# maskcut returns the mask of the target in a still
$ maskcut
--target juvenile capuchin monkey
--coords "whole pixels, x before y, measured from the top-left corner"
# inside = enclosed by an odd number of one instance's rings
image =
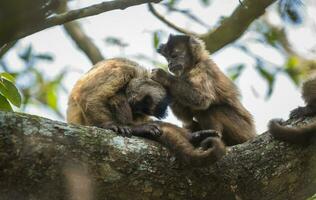
[[[181,35],[170,35],[166,44],[160,45],[158,52],[164,56],[168,62],[168,69],[173,75],[161,69],[155,69],[152,73],[152,79],[162,84],[167,89],[171,96],[171,101],[170,106],[175,116],[183,122],[183,126],[193,131],[212,129],[222,133],[224,142],[228,145],[233,145],[242,143],[256,136],[253,119],[250,113],[244,108],[239,99],[239,91],[232,81],[226,76],[210,58],[203,42],[193,36]]]
[[[67,121],[70,123],[93,126],[112,130],[124,136],[130,136],[132,135],[144,137],[155,140],[165,145],[177,155],[180,159],[193,166],[203,166],[214,162],[221,158],[225,153],[225,146],[221,139],[221,135],[215,131],[209,130],[200,131],[192,133],[187,130],[165,122],[152,121],[150,116],[154,116],[159,119],[165,117],[169,99],[166,90],[159,83],[152,80],[148,71],[134,62],[123,58],[114,58],[97,63],[94,67],[79,79],[72,90],[69,99],[67,113]]]
[[[279,119],[272,119],[269,124],[269,131],[276,139],[302,145],[307,145],[311,138],[316,136],[316,121],[310,124],[303,127],[293,127],[285,126],[283,120]],[[310,117],[316,115],[316,75],[313,75],[303,83],[302,90],[302,97],[306,104],[306,106],[297,108],[290,112],[290,119],[296,119],[304,117]]]

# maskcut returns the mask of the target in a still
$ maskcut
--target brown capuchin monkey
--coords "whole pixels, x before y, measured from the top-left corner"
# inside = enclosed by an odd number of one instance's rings
[[[225,146],[221,140],[221,136],[218,132],[211,130],[207,130],[191,133],[187,130],[165,122],[152,121],[149,116],[154,116],[159,119],[165,117],[167,108],[169,101],[169,97],[164,87],[150,78],[150,73],[145,69],[134,62],[123,58],[115,58],[102,61],[98,63],[89,71],[78,80],[71,92],[69,99],[67,113],[67,122],[77,124],[93,126],[112,130],[124,136],[130,136],[132,135],[144,137],[155,140],[165,145],[177,155],[180,159],[193,166],[203,166],[214,162],[221,158],[226,152]]]
[[[285,126],[283,120],[279,119],[272,119],[269,124],[269,131],[273,136],[275,138],[282,141],[286,141],[292,143],[304,145],[307,145],[311,138],[316,135],[316,121],[310,124],[303,127],[293,127]],[[313,75],[303,83],[302,90],[302,97],[306,104],[306,106],[297,108],[290,112],[290,119],[295,119],[314,116],[316,115],[316,75]]]
[[[164,56],[168,62],[168,69],[173,75],[161,69],[155,69],[152,73],[152,79],[158,82],[164,86],[170,94],[171,98],[170,106],[175,116],[183,122],[183,126],[194,132],[195,131],[212,129],[222,133],[225,144],[229,146],[242,143],[256,136],[252,115],[244,108],[239,99],[239,91],[232,81],[226,76],[210,58],[203,42],[193,36],[181,35],[170,35],[166,44],[160,45],[158,52]]]

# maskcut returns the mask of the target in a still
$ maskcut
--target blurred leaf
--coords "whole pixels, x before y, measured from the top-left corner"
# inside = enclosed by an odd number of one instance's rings
[[[32,54],[32,45],[30,45],[25,49],[24,50],[19,56],[20,58],[26,62],[29,62],[31,60]]]
[[[56,90],[57,86],[56,84],[52,84],[48,85],[46,93],[46,101],[48,106],[54,110],[57,110],[57,101],[58,99]]]
[[[210,5],[211,1],[212,0],[199,0],[201,1],[203,5],[208,6]]]
[[[105,42],[109,45],[117,46],[122,47],[127,47],[128,45],[127,43],[123,42],[120,38],[114,37],[107,37],[105,40]]]
[[[0,110],[5,111],[12,111],[12,108],[10,104],[4,96],[0,94]]]
[[[159,32],[155,31],[153,36],[153,40],[154,48],[157,49],[160,41]]]
[[[304,12],[302,8],[303,8],[303,4],[301,0],[280,0],[278,4],[278,6],[279,12],[283,21],[292,23],[293,24],[301,24],[303,20],[303,14]]]
[[[239,64],[234,66],[233,66],[228,69],[227,72],[229,76],[232,80],[236,80],[241,74],[245,68],[245,65],[243,64]]]
[[[37,58],[41,60],[52,61],[53,61],[53,56],[48,54],[38,54],[33,57]]]
[[[12,82],[14,82],[14,77],[10,74],[6,72],[2,72],[1,74],[0,72],[0,79],[1,77],[6,79]]]
[[[256,65],[256,69],[262,77],[263,78],[267,81],[268,85],[268,90],[266,96],[266,98],[269,98],[271,95],[273,91],[273,88],[275,80],[275,72],[274,74],[269,72],[264,66],[262,61],[260,59],[256,59],[257,63]]]
[[[267,43],[274,47],[276,47],[279,40],[280,39],[278,33],[274,30],[272,29],[271,29],[267,30],[267,31],[263,33],[265,40]]]
[[[299,85],[300,79],[300,70],[298,68],[299,61],[297,57],[293,56],[291,57],[289,57],[286,63],[285,68],[286,69],[284,69],[287,74],[292,81],[297,85]]]
[[[170,7],[174,7],[174,6],[177,2],[179,0],[170,0],[167,2],[169,8]]]
[[[5,79],[0,79],[0,82],[1,80],[2,84],[0,84],[0,93],[5,97],[14,105],[18,107],[20,107],[21,103],[21,96],[18,90],[15,85],[11,82]]]

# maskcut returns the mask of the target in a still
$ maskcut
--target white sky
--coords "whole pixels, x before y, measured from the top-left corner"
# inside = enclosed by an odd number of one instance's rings
[[[156,54],[153,48],[152,37],[151,31],[158,30],[163,30],[169,33],[177,33],[167,27],[148,12],[146,4],[129,8],[123,11],[112,11],[95,16],[79,20],[86,32],[99,47],[106,58],[118,56],[129,56],[141,53],[151,56],[155,56],[160,60],[164,62],[163,58]],[[254,70],[254,61],[243,53],[231,47],[227,47],[211,56],[220,67],[224,71],[233,64],[240,63],[247,63],[247,68],[237,82],[242,94],[242,101],[246,108],[253,114],[256,124],[258,133],[265,131],[267,122],[272,118],[286,118],[290,110],[298,106],[303,104],[298,90],[286,76],[278,76],[272,97],[267,102],[264,98],[267,89],[267,85],[264,81]],[[17,47],[25,47],[31,42],[36,52],[47,52],[53,54],[55,59],[53,63],[42,62],[36,65],[49,77],[53,75],[65,67],[69,67],[77,71],[69,74],[64,82],[69,91],[82,73],[88,70],[91,66],[90,62],[81,52],[77,50],[73,43],[59,26],[32,35],[21,40]],[[217,0],[207,9],[203,8],[200,3],[193,1],[183,1],[180,7],[191,9],[193,13],[198,15],[201,19],[211,25],[215,24],[220,16],[228,16],[238,4],[238,0]],[[305,26],[299,27],[292,27],[290,30],[290,38],[296,48],[300,49],[302,53],[308,54],[310,49],[315,45],[315,21],[310,17]],[[260,45],[252,45],[251,49],[255,50],[258,54],[278,64],[283,64],[283,57],[276,52]],[[180,15],[173,15],[167,17],[180,25],[200,33],[206,32],[205,28],[196,25]],[[130,44],[122,55],[118,48],[105,46],[104,39],[109,36],[115,36]],[[59,120],[54,114],[42,108],[36,107],[30,107],[26,112],[50,118]],[[16,51],[14,50],[7,54],[5,58],[9,62],[10,66],[19,67],[21,64],[16,56]],[[59,104],[64,115],[67,105],[67,94],[60,93],[59,98]],[[73,7],[81,7],[102,1],[83,1],[73,2]],[[306,16],[316,16],[315,2],[312,7],[308,7]],[[179,124],[170,111],[166,121]],[[278,23],[277,16],[271,15],[272,20]],[[154,67],[137,60],[149,68]],[[259,96],[254,95],[253,89],[258,92]],[[308,29],[311,24],[314,26],[314,30]],[[247,34],[242,39],[247,40]],[[161,7],[155,6],[161,11]]]

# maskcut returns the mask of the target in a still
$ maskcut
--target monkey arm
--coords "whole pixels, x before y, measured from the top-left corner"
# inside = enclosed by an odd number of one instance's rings
[[[215,90],[209,77],[207,77],[207,74],[200,71],[195,71],[187,77],[176,77],[169,74],[161,69],[155,69],[152,73],[152,79],[160,83],[168,89],[172,97],[178,101],[184,106],[186,106],[196,110],[204,110],[208,108],[211,103],[215,101]]]

